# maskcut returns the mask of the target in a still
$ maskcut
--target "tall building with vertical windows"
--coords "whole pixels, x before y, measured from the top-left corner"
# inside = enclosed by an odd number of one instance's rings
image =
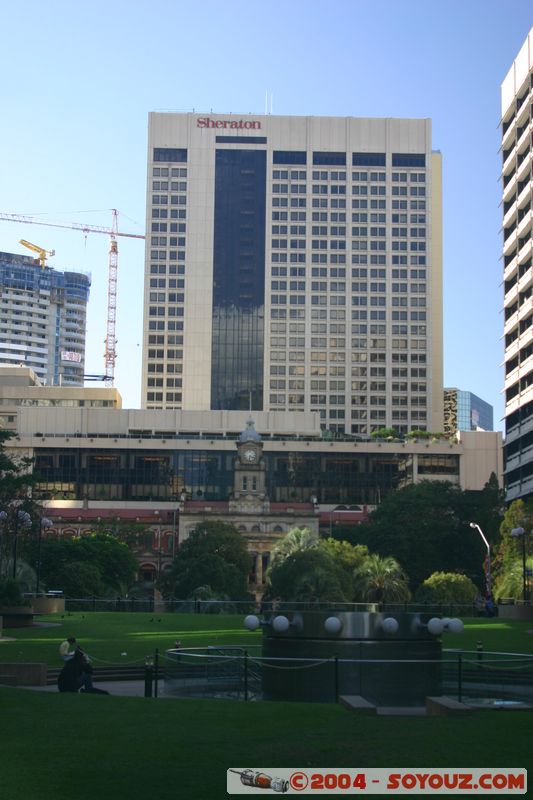
[[[48,267],[42,268],[32,257],[0,252],[0,366],[22,366],[31,368],[40,380],[47,385],[82,386],[85,367],[86,313],[91,278],[86,274],[77,272],[60,272]]]
[[[241,409],[320,412],[323,428],[364,436],[379,428],[443,430],[441,159],[432,149],[430,120],[217,115],[152,113],[149,120],[146,263],[145,270],[142,400],[144,408]]]
[[[503,81],[501,94],[502,108],[501,124],[503,235],[505,373],[505,409],[506,431],[504,460],[506,493],[508,501],[533,495],[533,261],[533,219],[532,212],[533,190],[533,28]]]

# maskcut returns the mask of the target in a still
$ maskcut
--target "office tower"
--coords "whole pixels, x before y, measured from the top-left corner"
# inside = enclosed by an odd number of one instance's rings
[[[532,160],[532,144],[533,32],[532,28],[502,84],[501,94],[502,108],[502,163],[503,249],[504,280],[505,396],[506,443],[504,456],[506,492],[508,501],[533,494],[533,332],[532,205],[533,193]]]
[[[31,368],[42,382],[49,385],[83,386],[86,327],[86,308],[89,296],[90,276],[76,272],[60,272],[48,267],[43,268],[30,257],[0,252],[0,366],[22,366]]]
[[[142,398],[144,408],[295,410],[320,412],[323,428],[366,436],[378,428],[443,430],[442,325],[441,158],[431,150],[431,124],[429,120],[214,115],[154,113],[149,118],[149,132]]]
[[[478,430],[493,431],[493,407],[473,393],[455,388],[444,388],[444,434],[453,435],[458,431],[474,431]]]

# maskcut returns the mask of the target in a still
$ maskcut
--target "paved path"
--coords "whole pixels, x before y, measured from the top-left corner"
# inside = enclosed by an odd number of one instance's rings
[[[144,697],[144,681],[94,681],[95,687],[104,689],[112,695],[117,696]],[[41,691],[55,693],[59,693],[56,685],[48,685],[46,686],[27,686],[17,687],[37,691]],[[162,679],[159,682],[159,697],[164,699],[164,683]]]

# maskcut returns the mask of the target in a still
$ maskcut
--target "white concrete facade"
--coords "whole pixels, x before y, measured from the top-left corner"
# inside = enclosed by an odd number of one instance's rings
[[[367,435],[380,427],[393,427],[403,433],[416,429],[443,430],[442,335],[442,187],[440,154],[432,152],[430,120],[254,116],[152,113],[149,119],[148,166],[142,394],[142,407],[206,411],[212,408],[214,247],[216,220],[217,151],[265,151],[266,159],[263,290],[264,332],[261,409],[320,413],[322,426],[335,431]],[[305,153],[305,164],[284,164],[284,154]]]
[[[505,474],[507,501],[521,497],[525,498],[533,494],[533,263],[533,137],[533,28],[526,39],[502,84],[501,91],[502,113],[502,196],[503,220],[504,309],[506,446],[505,444]]]

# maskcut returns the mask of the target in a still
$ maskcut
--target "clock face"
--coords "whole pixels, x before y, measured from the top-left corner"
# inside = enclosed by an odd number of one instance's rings
[[[245,460],[251,463],[255,461],[257,456],[255,450],[249,449],[244,451],[244,456]]]

